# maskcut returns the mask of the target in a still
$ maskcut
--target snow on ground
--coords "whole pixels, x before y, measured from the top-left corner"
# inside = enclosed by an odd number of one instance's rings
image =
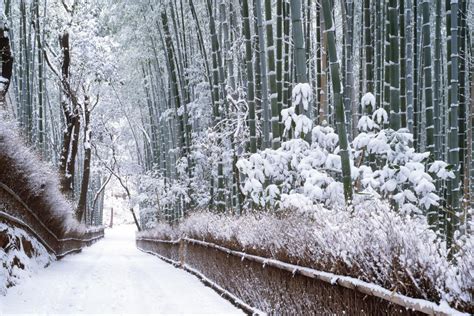
[[[22,229],[0,222],[0,239],[7,237],[8,243],[5,249],[0,246],[0,297],[6,293],[8,284],[13,285],[21,283],[25,279],[29,278],[33,274],[40,270],[40,271],[54,259],[47,251],[44,246]],[[29,243],[30,247],[26,247],[25,243]]]
[[[239,314],[243,313],[221,297],[211,289],[205,286],[195,277],[162,261],[155,257],[141,252],[135,246],[134,228],[130,225],[123,225],[107,231],[105,239],[77,254],[66,257],[13,288],[9,289],[5,297],[0,296],[0,314],[11,313],[165,313],[198,313]]]

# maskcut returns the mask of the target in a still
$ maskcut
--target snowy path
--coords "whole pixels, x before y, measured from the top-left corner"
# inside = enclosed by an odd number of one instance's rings
[[[5,297],[0,297],[0,314],[9,313],[198,313],[243,314],[211,289],[203,285],[197,278],[162,261],[155,257],[141,252],[135,248],[133,227],[123,226],[106,231],[106,238],[79,254],[71,255],[45,269],[19,285],[10,289]]]

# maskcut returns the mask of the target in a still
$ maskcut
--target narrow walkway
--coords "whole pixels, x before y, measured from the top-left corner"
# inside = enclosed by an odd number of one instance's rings
[[[195,277],[162,261],[155,257],[141,252],[136,249],[134,241],[134,230],[132,226],[123,226],[106,231],[105,239],[78,254],[71,255],[52,265],[19,285],[10,289],[5,297],[0,297],[0,314],[9,313],[156,313],[196,313],[243,314],[211,289],[205,286]]]

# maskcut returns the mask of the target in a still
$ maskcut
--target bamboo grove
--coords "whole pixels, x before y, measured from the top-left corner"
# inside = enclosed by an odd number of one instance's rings
[[[312,96],[307,107],[296,103],[295,113],[304,115],[315,125],[333,127],[337,130],[345,198],[348,206],[358,191],[351,178],[351,142],[359,132],[357,126],[361,116],[374,113],[375,107],[361,105],[361,99],[368,93],[374,94],[376,107],[382,107],[390,115],[387,127],[393,130],[407,129],[414,136],[413,145],[417,152],[430,152],[426,165],[438,160],[446,161],[455,178],[436,180],[436,191],[441,197],[440,205],[427,211],[429,223],[450,241],[457,229],[465,232],[474,196],[473,133],[474,116],[473,5],[472,0],[388,0],[384,1],[322,0],[183,0],[143,1],[97,4],[99,16],[106,10],[110,16],[102,28],[129,44],[120,49],[122,70],[128,69],[129,78],[115,77],[93,83],[107,86],[118,104],[130,104],[132,112],[125,111],[140,172],[160,181],[152,195],[143,183],[137,187],[149,195],[139,203],[141,208],[152,206],[152,214],[142,214],[142,226],[153,220],[176,221],[192,209],[210,209],[220,212],[240,213],[256,206],[241,192],[245,177],[236,165],[239,160],[266,149],[278,149],[287,140],[301,137],[294,128],[286,129],[281,112],[292,108],[294,88],[301,84],[309,85]],[[88,112],[93,122],[97,119],[82,106],[93,102],[96,94],[85,89],[69,90],[67,72],[54,70],[65,66],[65,50],[40,23],[48,19],[48,3],[42,0],[11,0],[6,3],[5,12],[11,26],[12,48],[15,59],[12,100],[17,118],[31,143],[35,143],[44,156],[61,166],[61,146],[69,134],[60,132],[67,126],[78,133],[76,126],[87,125]],[[71,163],[80,167],[88,160],[101,158],[79,150],[79,160]],[[82,1],[61,1],[67,16]],[[99,189],[107,178],[92,174]],[[110,17],[120,13],[126,16],[126,23]],[[76,172],[78,193],[83,172]],[[65,144],[64,149],[77,148],[77,144]],[[69,141],[83,139],[76,134]],[[311,144],[311,134],[303,137]],[[53,90],[53,83],[64,101]],[[109,172],[113,168],[103,162]]]
[[[151,10],[149,33],[152,53],[164,49],[166,67],[156,55],[142,62],[145,86],[150,115],[149,122],[151,141],[146,143],[148,169],[154,169],[152,162],[160,166],[162,174],[171,182],[178,177],[174,165],[182,156],[187,158],[187,172],[192,175],[195,162],[192,158],[194,138],[203,126],[190,121],[189,108],[202,94],[202,81],[193,80],[197,68],[201,79],[208,83],[212,117],[206,128],[221,127],[239,111],[245,111],[248,136],[243,142],[233,133],[229,142],[223,142],[233,157],[216,160],[209,182],[210,198],[208,207],[221,211],[240,212],[246,202],[239,189],[242,176],[234,165],[239,158],[267,148],[278,148],[284,140],[296,135],[285,135],[280,112],[292,105],[291,91],[296,83],[309,83],[313,92],[311,107],[304,113],[316,124],[327,124],[337,127],[340,142],[346,198],[350,200],[353,193],[349,163],[348,142],[357,135],[357,121],[363,113],[360,101],[365,92],[374,93],[377,104],[383,106],[389,115],[389,127],[395,130],[405,128],[414,134],[414,145],[417,151],[430,151],[429,161],[442,160],[447,161],[455,174],[454,179],[437,181],[437,191],[442,193],[442,206],[430,210],[429,221],[449,236],[469,216],[474,186],[472,164],[472,74],[472,4],[468,1],[412,1],[408,0],[366,1],[193,1],[165,1],[159,5],[142,4],[142,11]],[[188,202],[181,201],[166,215],[174,219],[193,206],[192,196]],[[167,110],[174,112],[171,129],[158,120]]]

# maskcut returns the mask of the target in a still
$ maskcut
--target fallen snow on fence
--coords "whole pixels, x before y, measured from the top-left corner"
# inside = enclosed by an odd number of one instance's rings
[[[308,213],[287,212],[274,214],[264,213],[249,214],[240,217],[207,213],[192,214],[174,228],[162,223],[157,225],[153,230],[140,233],[137,237],[171,240],[186,237],[215,243],[234,250],[311,268],[316,270],[354,278],[406,296],[437,302],[457,308],[472,306],[472,301],[474,254],[474,237],[468,235],[460,241],[455,263],[448,260],[445,244],[437,239],[435,234],[422,218],[394,212],[380,200],[365,204],[365,209],[357,209],[352,212],[315,207]]]

